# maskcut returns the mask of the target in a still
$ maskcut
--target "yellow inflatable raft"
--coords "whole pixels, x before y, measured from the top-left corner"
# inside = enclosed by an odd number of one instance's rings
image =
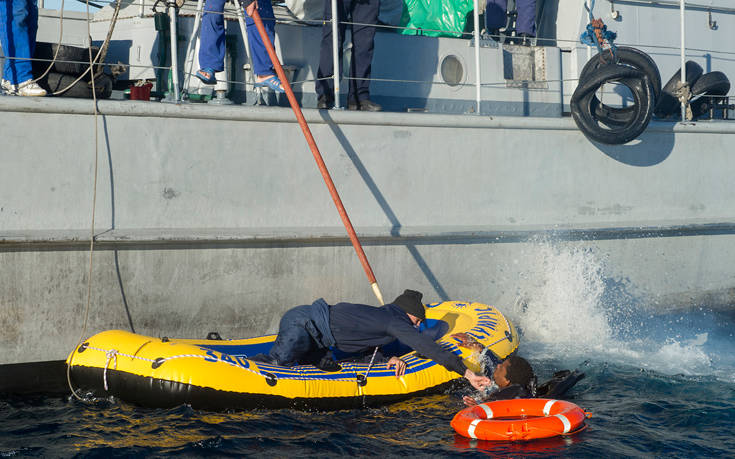
[[[268,351],[276,335],[237,340],[202,340],[154,338],[117,330],[95,334],[72,352],[67,360],[71,370],[72,383],[78,388],[91,390],[98,395],[111,395],[136,404],[153,407],[170,407],[189,403],[193,408],[213,410],[292,407],[297,408],[342,409],[390,403],[418,395],[439,391],[461,376],[407,349],[401,357],[407,364],[406,373],[397,379],[393,369],[388,369],[386,363],[358,363],[347,360],[340,360],[341,371],[328,373],[309,365],[287,368],[248,360],[248,356]],[[453,301],[426,305],[427,327],[439,331],[441,345],[463,358],[469,368],[479,372],[479,355],[457,345],[460,341],[450,336],[454,333],[467,332],[491,350],[501,360],[516,351],[519,339],[514,326],[495,308],[484,304]]]

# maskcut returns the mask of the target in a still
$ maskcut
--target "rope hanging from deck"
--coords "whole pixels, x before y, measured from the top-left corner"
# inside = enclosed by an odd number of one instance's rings
[[[618,35],[615,32],[609,31],[601,18],[595,18],[592,12],[595,4],[595,0],[591,0],[589,7],[585,2],[585,9],[587,9],[589,18],[589,23],[586,27],[586,31],[581,34],[580,39],[581,42],[589,46],[595,46],[601,54],[604,49],[609,49],[614,57],[615,47],[614,41]],[[610,48],[602,48],[606,43]]]

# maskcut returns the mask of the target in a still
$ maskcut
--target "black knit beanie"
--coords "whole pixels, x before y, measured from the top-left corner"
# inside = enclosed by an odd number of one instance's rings
[[[392,302],[405,312],[414,316],[422,320],[425,320],[425,311],[424,306],[421,301],[423,294],[417,291],[407,289]]]
[[[534,377],[534,372],[530,364],[523,358],[513,354],[508,360],[510,361],[510,365],[507,371],[506,377],[510,382],[512,384],[518,384],[525,387],[528,387]]]

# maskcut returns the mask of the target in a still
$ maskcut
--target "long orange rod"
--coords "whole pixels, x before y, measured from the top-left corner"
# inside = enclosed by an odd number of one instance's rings
[[[384,304],[383,298],[371,267],[335,186],[298,103],[273,46],[267,34],[257,8],[253,12],[252,17],[280,80],[284,88],[288,99],[325,182],[334,202],[354,248],[368,278],[372,288],[381,305]]]

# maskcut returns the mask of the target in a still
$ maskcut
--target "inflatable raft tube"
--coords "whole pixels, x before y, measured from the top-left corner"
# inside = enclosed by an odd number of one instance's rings
[[[407,363],[406,373],[397,379],[393,369],[388,369],[386,363],[363,363],[340,361],[341,371],[325,372],[309,364],[288,368],[249,360],[248,356],[268,351],[276,335],[236,340],[202,340],[155,338],[112,329],[92,336],[72,352],[67,359],[73,387],[90,391],[97,396],[114,396],[125,401],[148,407],[171,407],[187,403],[196,409],[219,410],[261,408],[342,409],[385,404],[440,391],[461,376],[412,351],[399,356]],[[451,337],[453,333],[468,332],[502,360],[517,350],[519,338],[514,325],[494,307],[478,303],[452,301],[426,305],[427,326],[446,332],[437,340],[445,348],[462,357],[469,368],[479,372],[479,356],[468,349],[459,347],[459,341]]]

